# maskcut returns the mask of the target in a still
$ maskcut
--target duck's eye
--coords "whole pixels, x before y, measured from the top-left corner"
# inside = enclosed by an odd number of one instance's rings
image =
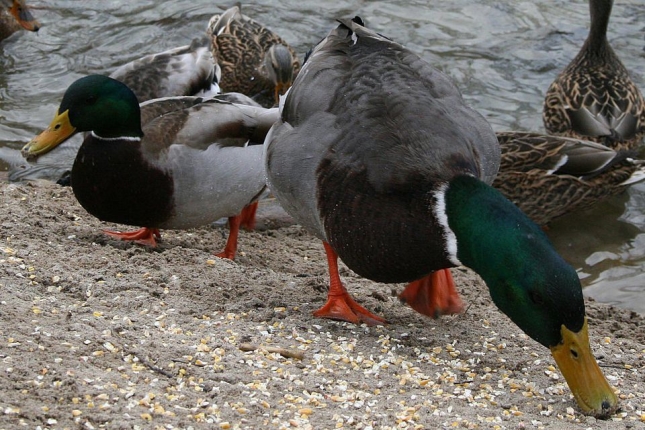
[[[541,294],[535,291],[529,291],[528,295],[529,295],[530,300],[534,303],[539,305],[543,305],[544,304],[544,300]]]
[[[86,99],[86,103],[90,105],[94,104],[96,102],[97,98],[95,95],[88,95]]]

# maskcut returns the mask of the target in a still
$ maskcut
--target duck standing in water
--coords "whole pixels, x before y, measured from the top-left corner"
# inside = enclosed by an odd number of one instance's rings
[[[257,199],[265,187],[265,175],[262,157],[264,136],[277,118],[277,109],[267,110],[244,97],[252,105],[236,104],[214,98],[188,97],[170,97],[139,104],[135,95],[125,84],[106,76],[92,75],[75,81],[66,91],[55,118],[47,129],[22,148],[26,159],[47,152],[78,132],[88,132],[72,166],[72,188],[80,204],[91,214],[104,221],[144,227],[132,233],[106,232],[115,237],[155,246],[160,229],[186,229],[204,225],[229,216],[230,232],[225,250],[218,256],[233,259],[236,251],[238,227],[245,217],[244,210]]]
[[[412,282],[401,295],[419,311],[432,316],[460,306],[447,268],[465,264],[485,280],[495,304],[529,336],[550,349],[583,412],[604,418],[617,410],[617,398],[595,361],[590,348],[583,296],[577,273],[556,252],[542,230],[490,185],[496,175],[500,160],[499,144],[494,132],[484,118],[468,106],[448,78],[403,46],[365,28],[359,18],[345,20],[314,48],[282,104],[279,118],[265,141],[268,184],[280,203],[297,221],[323,241],[328,260],[331,279],[327,303],[314,314],[320,317],[372,324],[384,321],[354,301],[340,281],[337,265],[338,256],[357,274],[379,282]]]
[[[598,142],[614,149],[634,149],[640,145],[645,134],[645,102],[641,92],[631,79],[628,72],[607,40],[607,30],[613,4],[613,0],[589,0],[591,23],[589,34],[578,54],[548,88],[544,102],[543,119],[546,130],[551,134],[559,135]]]

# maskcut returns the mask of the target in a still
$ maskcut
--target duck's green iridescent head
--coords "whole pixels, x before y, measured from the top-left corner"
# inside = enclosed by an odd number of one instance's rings
[[[140,109],[136,96],[126,85],[109,77],[100,75],[90,75],[74,82],[66,91],[54,119],[48,128],[23,147],[22,151],[26,158],[33,158],[49,151],[70,137],[77,132],[92,132],[97,136],[104,139],[117,138],[133,138],[137,139],[143,136],[141,128]]]
[[[561,258],[541,229],[495,189],[470,176],[459,176],[452,180],[445,190],[445,216],[450,229],[456,238],[456,259],[479,274],[486,283],[495,304],[530,337],[549,348],[580,406],[585,412],[600,417],[606,417],[617,409],[617,398],[601,372],[591,352],[587,331],[587,323],[581,286],[576,271]]]

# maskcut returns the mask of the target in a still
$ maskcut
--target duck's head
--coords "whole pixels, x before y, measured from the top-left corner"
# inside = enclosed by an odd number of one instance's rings
[[[264,66],[268,76],[275,86],[275,104],[277,105],[279,101],[279,96],[282,95],[289,89],[293,82],[293,60],[291,52],[285,45],[280,44],[276,44],[271,46],[264,56]]]
[[[451,250],[456,250],[455,258],[478,273],[486,283],[496,305],[529,336],[549,349],[581,408],[585,413],[599,417],[607,417],[618,409],[617,398],[597,364],[590,348],[582,289],[576,271],[561,258],[541,229],[495,189],[470,176],[457,176],[441,191],[436,200],[441,203],[435,207],[439,219],[446,219],[448,236],[454,238]]]
[[[7,4],[10,13],[20,25],[25,30],[37,32],[40,28],[40,23],[34,18],[29,9],[23,0],[4,0],[2,4]]]
[[[136,96],[127,86],[116,80],[102,75],[91,75],[75,81],[66,91],[59,108],[53,120],[47,129],[33,139],[22,148],[23,154],[27,159],[36,157],[51,150],[77,132],[91,132],[99,138],[108,139],[122,138],[139,140],[143,135],[141,128],[140,109]]]

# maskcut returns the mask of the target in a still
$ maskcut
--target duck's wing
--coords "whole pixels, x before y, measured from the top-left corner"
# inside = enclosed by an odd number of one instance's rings
[[[524,172],[535,169],[543,170],[547,175],[553,173],[577,176],[590,175],[601,171],[618,159],[625,159],[618,152],[598,143],[577,139],[527,132],[498,132],[497,136],[501,147],[501,158],[500,171],[513,171]]]
[[[410,175],[419,175],[445,180],[460,172],[475,175],[488,182],[493,181],[499,162],[499,146],[488,124],[483,117],[465,104],[459,91],[448,77],[399,44],[370,30],[353,20],[340,20],[341,24],[328,35],[314,50],[296,80],[300,85],[292,90],[287,98],[282,117],[294,127],[312,115],[320,115],[321,110],[334,116],[334,127],[339,133],[334,150],[348,153],[344,160],[361,162],[374,187],[381,190],[408,182]],[[358,140],[364,139],[366,134],[372,138],[371,145],[352,145]],[[451,168],[446,168],[446,160],[451,160]],[[389,170],[381,166],[392,166]]]
[[[526,132],[497,132],[502,152],[502,157],[499,174],[492,185],[500,191],[535,222],[543,225],[567,213],[591,206],[608,197],[624,191],[627,186],[645,179],[645,170],[643,161],[633,159],[633,151],[625,150],[614,150],[598,143],[565,137]]]
[[[591,138],[605,138],[626,141],[645,131],[645,104],[641,92],[635,85],[622,65],[618,62],[612,65],[611,70],[601,67],[580,71],[563,73],[548,89],[545,100],[544,113],[545,126],[550,133],[565,134],[570,133]]]
[[[205,149],[214,144],[222,146],[245,146],[249,144],[262,144],[268,131],[277,118],[278,109],[267,109],[251,105],[237,104],[216,98],[206,99],[199,97],[174,97],[154,100],[141,104],[141,113],[144,136],[142,143],[144,151],[154,155],[164,152],[172,145],[179,145],[195,149]]]
[[[120,67],[110,74],[111,77],[125,83],[136,95],[140,103],[146,101],[163,97],[196,95],[201,91],[211,91],[216,86],[219,79],[220,69],[215,62],[205,39],[196,39],[191,44],[137,59]]]

